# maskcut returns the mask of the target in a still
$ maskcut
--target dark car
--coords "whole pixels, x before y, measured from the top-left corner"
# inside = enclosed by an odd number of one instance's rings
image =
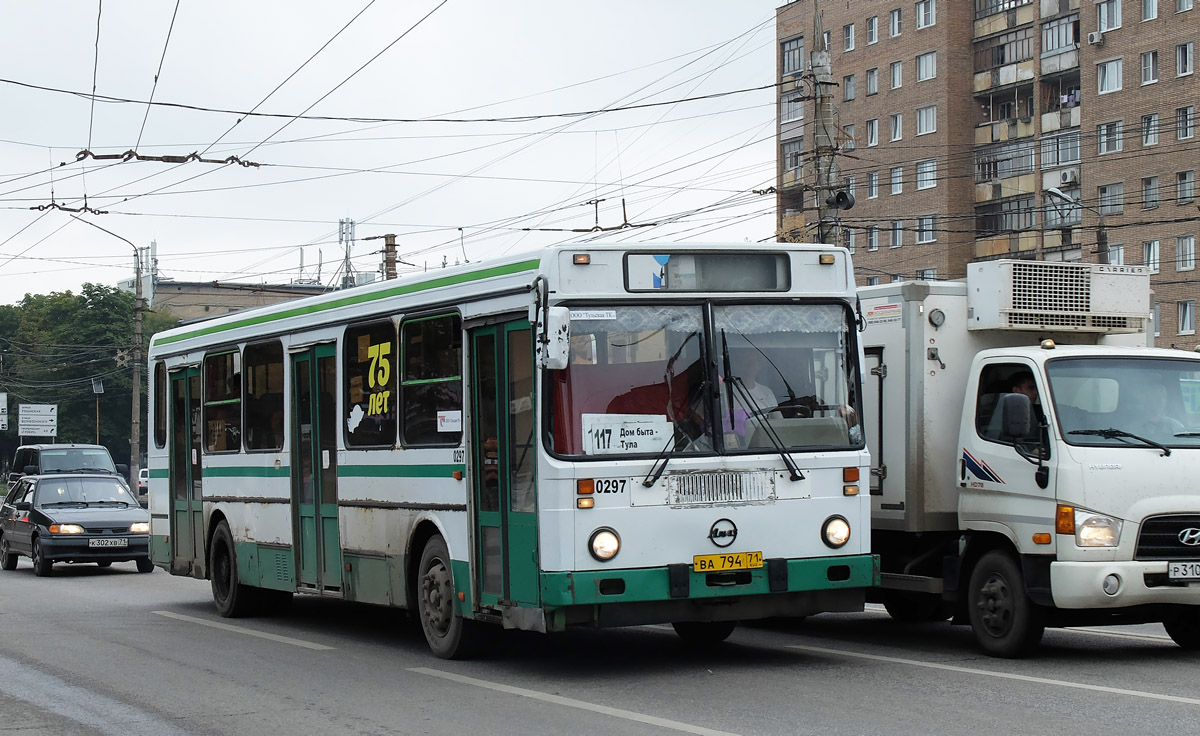
[[[93,562],[105,568],[114,562],[136,561],[138,572],[147,573],[154,569],[148,553],[150,520],[148,512],[140,506],[117,476],[101,474],[79,475],[26,476],[19,479],[10,490],[0,510],[0,568],[11,570],[16,568],[18,554],[32,558],[35,575],[49,575],[54,562]]]

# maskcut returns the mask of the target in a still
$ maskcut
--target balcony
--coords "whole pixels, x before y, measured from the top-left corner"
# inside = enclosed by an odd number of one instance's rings
[[[975,130],[975,145],[984,145],[1030,137],[1035,134],[1035,127],[1031,117],[1024,117],[984,123],[977,126]]]
[[[1080,124],[1080,106],[1073,106],[1075,107],[1064,108],[1045,113],[1041,117],[1041,128],[1043,134],[1051,133],[1059,130],[1078,127]]]

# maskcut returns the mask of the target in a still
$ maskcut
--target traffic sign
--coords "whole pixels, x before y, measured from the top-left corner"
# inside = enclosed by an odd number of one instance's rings
[[[18,434],[22,436],[57,436],[57,404],[19,404]]]

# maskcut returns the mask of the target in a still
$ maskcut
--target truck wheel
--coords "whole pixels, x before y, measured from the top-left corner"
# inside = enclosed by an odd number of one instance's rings
[[[688,644],[698,646],[714,646],[726,640],[732,633],[736,626],[737,621],[724,621],[720,622],[676,622],[672,624],[676,633],[682,641]]]
[[[972,628],[978,643],[985,652],[993,656],[1011,658],[1026,656],[1037,646],[1044,632],[1044,616],[1042,611],[1025,593],[1023,577],[1017,564],[1010,554],[993,550],[982,557],[971,574],[969,588],[969,612]]]
[[[41,543],[39,538],[35,536],[32,541],[32,547],[31,554],[35,575],[41,577],[52,575],[52,561],[46,558],[44,555]]]
[[[435,535],[427,541],[422,553],[415,582],[418,614],[422,629],[429,647],[437,657],[445,659],[465,659],[473,655],[478,648],[481,636],[478,622],[466,620],[457,612],[451,562],[446,543],[440,535]]]
[[[1176,613],[1164,620],[1163,624],[1168,634],[1175,643],[1186,650],[1193,651],[1200,650],[1200,612],[1194,609],[1186,612]]]
[[[18,562],[17,558],[17,554],[10,551],[8,545],[7,541],[0,537],[0,569],[7,571],[15,570]]]
[[[231,533],[226,522],[221,520],[214,532],[209,553],[209,566],[212,593],[218,614],[223,617],[241,617],[250,614],[254,608],[255,598],[253,588],[239,583],[235,549]]]
[[[939,595],[895,590],[885,590],[883,605],[892,619],[902,622],[929,622],[944,621],[953,615],[953,605],[943,600]]]

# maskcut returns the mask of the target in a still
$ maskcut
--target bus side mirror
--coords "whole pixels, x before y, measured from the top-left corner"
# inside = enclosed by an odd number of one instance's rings
[[[542,313],[543,323],[535,326],[536,359],[539,367],[550,370],[563,370],[569,365],[570,345],[570,310],[566,307],[550,307]]]

